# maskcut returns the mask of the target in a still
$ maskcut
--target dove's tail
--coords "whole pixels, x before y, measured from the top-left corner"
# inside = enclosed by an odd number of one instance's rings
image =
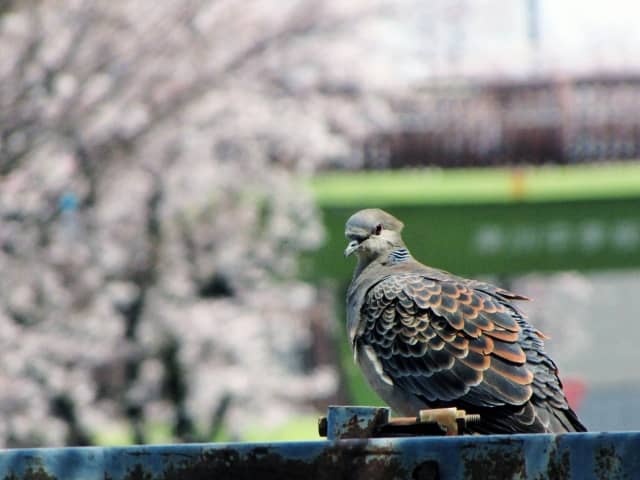
[[[579,419],[576,414],[571,408],[563,409],[562,410],[554,409],[550,424],[550,432],[556,433],[569,432],[586,432],[587,428],[582,423]]]

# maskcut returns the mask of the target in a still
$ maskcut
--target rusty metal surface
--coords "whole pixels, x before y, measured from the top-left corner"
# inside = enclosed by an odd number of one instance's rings
[[[22,449],[0,451],[0,480],[116,480],[283,479],[443,479],[627,479],[640,478],[640,432],[619,432],[615,433],[589,433],[554,435],[469,436],[445,437],[419,437],[329,440],[302,442],[173,445],[102,448]],[[344,434],[362,435],[377,420],[389,414],[384,408],[335,407],[329,413],[326,428],[335,439]]]
[[[113,480],[249,479],[403,479],[508,479],[515,478],[538,479],[631,479],[640,477],[640,432],[624,433],[598,433],[550,435],[427,437],[386,439],[323,441],[262,444],[202,444],[143,447],[39,449],[0,451],[0,478],[10,480],[26,479]]]
[[[328,440],[333,440],[353,438],[365,438],[372,437],[377,427],[382,424],[388,422],[390,412],[388,408],[380,407],[338,406],[329,406],[327,414],[327,431],[325,435],[320,436],[326,436]]]

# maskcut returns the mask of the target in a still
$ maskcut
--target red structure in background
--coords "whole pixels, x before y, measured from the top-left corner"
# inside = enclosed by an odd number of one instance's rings
[[[573,409],[578,413],[586,392],[586,387],[585,383],[581,380],[574,378],[568,378],[563,381],[563,388],[568,401],[572,409]]]

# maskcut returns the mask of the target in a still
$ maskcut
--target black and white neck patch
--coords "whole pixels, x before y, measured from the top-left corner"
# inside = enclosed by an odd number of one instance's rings
[[[410,258],[410,252],[405,248],[400,248],[395,250],[390,253],[388,258],[390,263],[394,264],[403,262]]]

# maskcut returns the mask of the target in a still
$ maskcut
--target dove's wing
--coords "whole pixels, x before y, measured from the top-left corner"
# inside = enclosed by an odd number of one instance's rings
[[[486,284],[454,278],[450,280],[430,278],[424,275],[407,273],[388,276],[368,290],[362,308],[360,333],[356,341],[372,347],[385,373],[397,388],[424,401],[428,405],[460,405],[483,413],[483,418],[492,423],[493,431],[542,431],[558,426],[550,425],[559,420],[565,430],[571,430],[572,421],[563,416],[557,421],[554,409],[569,409],[553,362],[544,352],[539,333],[525,321],[517,309],[509,304],[508,292],[484,288]]]

